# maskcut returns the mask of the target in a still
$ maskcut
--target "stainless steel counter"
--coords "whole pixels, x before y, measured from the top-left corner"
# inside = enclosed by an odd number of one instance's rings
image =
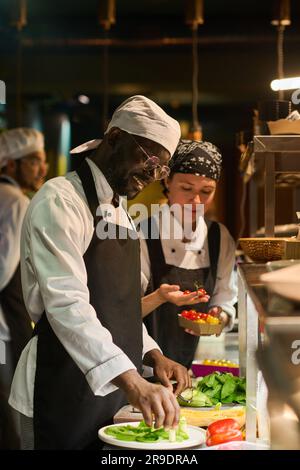
[[[296,343],[300,346],[300,311],[298,305],[279,296],[269,292],[260,280],[260,275],[266,272],[266,266],[262,264],[239,264],[238,271],[238,281],[239,295],[238,300],[239,322],[239,350],[240,374],[246,376],[247,385],[246,416],[246,439],[254,443],[257,438],[256,430],[258,425],[259,438],[263,440],[271,439],[271,448],[284,448],[288,445],[293,446],[288,448],[300,448],[299,418],[300,414],[300,357],[298,365],[292,360]],[[286,434],[283,428],[285,408],[286,405],[293,409],[295,430],[298,428],[289,439],[288,443],[285,438]],[[266,382],[268,387],[268,406],[270,417],[267,412]],[[295,420],[298,414],[298,425]],[[288,424],[290,431],[292,426]],[[275,421],[277,427],[275,431]]]

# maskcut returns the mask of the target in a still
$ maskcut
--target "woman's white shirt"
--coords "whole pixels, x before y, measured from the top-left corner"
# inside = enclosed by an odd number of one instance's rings
[[[228,331],[232,329],[236,313],[234,305],[237,301],[237,287],[236,276],[234,271],[235,261],[235,243],[228,230],[224,225],[219,223],[220,229],[220,249],[215,288],[210,300],[210,306],[221,306],[224,311],[230,316],[230,321],[224,331]],[[173,230],[177,229],[176,225],[178,222],[175,217],[174,223],[175,227],[171,228],[171,237],[165,238],[161,236],[161,244],[166,264],[186,269],[193,269],[206,268],[210,266],[207,233],[207,226],[203,218],[193,235],[189,244],[182,242],[182,239],[176,239],[172,236]],[[141,267],[142,293],[145,295],[151,275],[151,267],[146,240],[141,237]],[[169,206],[166,204],[160,208],[163,216],[170,212]],[[162,235],[162,228],[160,225],[160,235]]]

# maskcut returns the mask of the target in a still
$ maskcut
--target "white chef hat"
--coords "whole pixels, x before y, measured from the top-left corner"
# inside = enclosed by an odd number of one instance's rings
[[[161,108],[151,100],[144,96],[140,95],[135,95],[124,101],[115,111],[105,133],[108,133],[111,128],[117,127],[129,133],[149,139],[160,144],[169,151],[172,156],[178,144],[181,133],[179,123],[171,117]],[[70,151],[74,154],[80,153],[89,150],[97,148],[102,140],[94,139],[79,146]]]
[[[19,127],[21,128],[17,128],[3,131],[0,135],[0,168],[6,165],[8,160],[12,159],[14,160],[19,159],[28,155],[35,152],[44,150],[44,139],[43,134],[39,131],[35,129],[31,128]]]

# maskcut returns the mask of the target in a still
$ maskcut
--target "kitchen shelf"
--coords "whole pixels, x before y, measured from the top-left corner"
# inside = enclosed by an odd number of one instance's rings
[[[264,205],[265,233],[265,237],[274,237],[275,217],[275,192],[277,187],[287,187],[294,188],[294,212],[299,209],[300,205],[300,135],[282,135],[278,136],[270,135],[258,135],[253,138],[251,159],[255,173],[250,181],[250,198],[251,202],[250,211],[250,230],[251,236],[255,236],[257,229],[257,213],[258,199],[257,192],[259,186],[264,186],[265,190]]]

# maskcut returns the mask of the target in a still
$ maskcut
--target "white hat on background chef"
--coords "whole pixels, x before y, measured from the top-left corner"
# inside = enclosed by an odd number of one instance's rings
[[[147,97],[140,95],[135,95],[126,100],[116,109],[106,130],[105,134],[115,127],[119,128],[129,133],[149,139],[161,145],[170,152],[172,156],[178,144],[181,133],[179,123],[171,117],[161,108],[155,103]],[[94,139],[79,146],[71,150],[72,155],[97,148],[102,140]]]
[[[17,128],[3,131],[0,135],[0,168],[6,165],[8,160],[16,160],[24,157],[30,154],[35,152],[44,150],[44,139],[43,134],[39,131],[35,129],[31,128],[19,127],[21,128]]]

